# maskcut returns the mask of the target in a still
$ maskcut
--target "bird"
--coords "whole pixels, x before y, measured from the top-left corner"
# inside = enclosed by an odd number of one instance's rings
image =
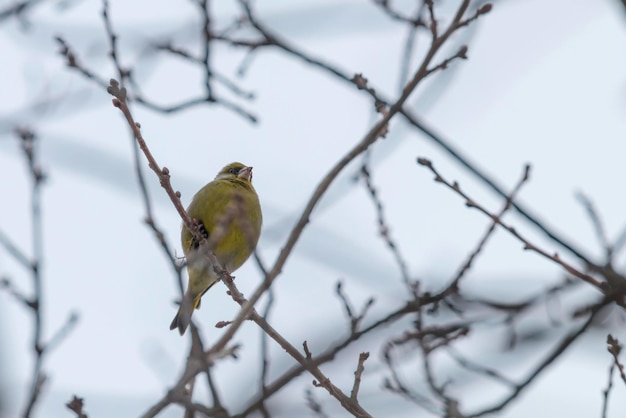
[[[238,269],[252,254],[259,240],[262,224],[262,212],[258,196],[252,184],[252,167],[234,161],[222,168],[214,179],[199,190],[194,196],[187,209],[188,215],[199,223],[199,230],[209,245],[200,245],[201,243],[183,223],[181,231],[181,241],[184,254],[187,261],[188,285],[176,315],[170,324],[170,330],[178,329],[180,336],[184,334],[190,323],[193,312],[200,307],[201,298],[219,279],[206,252],[212,251],[220,265],[230,273]]]

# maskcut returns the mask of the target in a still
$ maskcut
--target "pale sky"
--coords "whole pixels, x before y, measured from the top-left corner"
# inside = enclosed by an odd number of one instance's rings
[[[134,177],[128,129],[107,93],[66,68],[52,36],[63,35],[82,61],[105,79],[116,75],[107,57],[100,2],[82,2],[60,13],[55,3],[44,4],[28,15],[28,29],[13,19],[0,25],[0,49],[3,60],[0,88],[0,178],[0,229],[30,255],[29,179],[12,130],[16,123],[33,127],[39,135],[41,164],[49,177],[43,193],[45,334],[49,338],[74,310],[81,316],[77,327],[47,359],[45,368],[50,379],[35,416],[55,418],[71,416],[65,405],[74,393],[84,398],[90,417],[139,416],[161,397],[180,374],[190,341],[168,330],[178,295],[173,276],[150,231],[141,223],[145,214]],[[521,200],[551,226],[595,257],[602,254],[587,215],[574,196],[580,190],[596,202],[610,238],[616,238],[625,226],[626,199],[622,198],[626,123],[626,14],[617,1],[599,0],[497,1],[492,12],[455,38],[452,50],[467,42],[469,60],[456,63],[418,88],[409,104],[422,119],[509,190],[519,180],[524,163],[532,163],[531,181],[521,190]],[[258,250],[267,264],[272,264],[294,222],[321,178],[372,125],[372,101],[354,88],[275,51],[259,52],[241,79],[234,74],[244,55],[234,49],[216,48],[215,67],[257,97],[241,104],[260,118],[257,125],[217,106],[197,107],[168,117],[136,106],[133,111],[157,160],[172,171],[172,181],[185,202],[224,165],[235,160],[254,166],[254,182],[262,203],[265,223]],[[388,311],[404,292],[395,262],[378,236],[374,209],[364,189],[351,181],[359,162],[347,167],[321,204],[274,287],[278,298],[270,322],[298,348],[305,339],[319,352],[345,335],[347,324],[333,290],[339,277],[357,305],[374,294],[377,300],[371,316]],[[395,118],[389,136],[372,147],[373,178],[385,202],[392,233],[409,264],[409,272],[434,291],[453,276],[488,224],[482,214],[466,209],[461,199],[433,181],[431,173],[415,164],[416,157],[428,157],[449,180],[457,180],[469,194],[495,212],[503,203],[441,150]],[[405,28],[386,19],[369,3],[345,0],[340,2],[255,2],[263,21],[307,52],[334,64],[349,74],[362,73],[386,97],[397,97]],[[177,102],[196,94],[203,80],[180,61],[155,55],[146,48],[147,40],[173,38],[182,43],[195,40],[195,14],[191,3],[175,7],[168,0],[111,1],[111,10],[124,64],[138,64],[143,92],[160,103]],[[559,416],[599,416],[610,363],[605,328],[591,331],[500,417],[554,416],[548,408],[558,408]],[[487,295],[531,294],[563,279],[563,271],[500,231],[470,273],[467,290]],[[0,320],[4,353],[10,360],[6,380],[11,392],[9,416],[22,409],[32,366],[30,314],[0,290]],[[412,417],[420,409],[381,391],[380,341],[373,340],[348,351],[337,363],[326,367],[335,383],[349,390],[359,349],[372,351],[361,393],[374,399],[397,400],[393,405],[373,402],[370,411],[376,416]],[[220,361],[215,372],[226,404],[232,406],[254,395],[257,386],[259,329],[252,323],[244,325],[234,340],[243,346],[239,360]],[[238,308],[219,283],[203,300],[203,307],[194,315],[208,344],[223,333],[212,324],[235,317]],[[145,164],[157,221],[179,253],[179,217]],[[307,374],[285,390],[284,416],[305,411],[303,394],[312,379]],[[1,248],[0,273],[29,293],[31,277]],[[262,277],[251,260],[235,273],[239,289],[250,295]],[[462,387],[456,389],[472,395],[464,406],[469,412],[500,398],[481,386]],[[510,354],[476,340],[467,346],[479,360],[498,357],[510,369]],[[506,219],[551,253],[556,248],[514,214]],[[617,381],[610,404],[611,418],[626,409],[625,388]],[[294,363],[275,343],[272,350],[275,377]],[[331,416],[345,416],[333,398],[312,388]],[[541,353],[519,353],[520,366],[510,372],[518,378]],[[216,2],[217,22],[226,22],[233,10],[226,2]],[[163,417],[179,417],[181,408],[169,408]],[[584,289],[580,301],[597,296],[594,290]],[[623,324],[613,334],[626,342]],[[456,2],[445,1],[442,11],[450,11]],[[566,320],[570,312],[561,311],[558,318]],[[577,265],[570,253],[561,255]],[[0,1],[1,10],[13,1]]]

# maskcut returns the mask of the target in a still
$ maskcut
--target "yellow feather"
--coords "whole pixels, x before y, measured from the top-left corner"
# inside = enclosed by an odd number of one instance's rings
[[[197,192],[187,210],[190,217],[201,222],[207,234],[207,240],[220,265],[231,273],[241,266],[253,252],[259,239],[262,223],[262,214],[258,196],[251,182],[252,168],[236,162],[223,167],[214,180]],[[199,307],[202,295],[218,281],[218,276],[214,271],[209,259],[201,252],[206,250],[206,246],[199,247],[189,230],[183,225],[181,235],[183,251],[187,260],[187,269],[189,277],[189,283],[178,312],[171,324],[170,329],[177,328],[182,336],[190,322],[193,311]]]

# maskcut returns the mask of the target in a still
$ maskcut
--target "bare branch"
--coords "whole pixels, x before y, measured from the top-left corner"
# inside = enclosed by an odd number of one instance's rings
[[[536,368],[530,372],[524,380],[507,396],[500,402],[492,406],[483,409],[474,413],[466,415],[466,418],[474,418],[486,415],[492,414],[503,409],[521,393],[525,389],[557,358],[568,349],[570,345],[576,341],[588,328],[592,324],[598,313],[608,302],[602,302],[596,306],[582,326],[566,335],[561,341],[544,360],[540,362]]]
[[[524,244],[524,249],[532,251],[560,265],[569,273],[590,284],[604,294],[611,296],[610,292],[606,285],[589,275],[581,272],[563,260],[556,254],[550,254],[531,243],[512,227],[506,224],[496,215],[492,214],[476,202],[469,198],[465,193],[461,191],[460,186],[456,182],[453,184],[445,180],[434,168],[432,164],[429,160],[423,158],[419,158],[417,163],[431,170],[435,176],[435,181],[443,184],[465,199],[467,207],[477,209],[501,226],[517,239]],[[616,302],[621,306],[626,307],[623,295],[612,295],[616,297]]]
[[[313,391],[308,387],[305,391],[305,397],[307,406],[309,407],[316,416],[323,418],[330,418],[323,410],[321,405],[314,396]]]
[[[613,375],[615,367],[615,362],[612,362],[610,368],[609,368],[607,388],[603,392],[603,400],[602,413],[601,418],[608,418],[607,411],[608,413],[608,406],[609,396],[613,386]]]
[[[363,178],[370,197],[374,204],[376,209],[378,226],[380,235],[393,255],[400,270],[403,282],[408,286],[411,287],[409,274],[406,262],[402,256],[398,247],[394,239],[391,237],[390,228],[385,218],[384,207],[376,189],[373,184],[371,175],[367,160],[366,159],[361,167],[361,177]]]
[[[33,286],[33,294],[29,297],[15,287],[6,277],[0,281],[0,286],[5,289],[19,302],[33,314],[33,329],[32,346],[34,361],[29,391],[22,415],[25,418],[31,417],[47,380],[47,376],[43,369],[44,361],[44,355],[52,351],[55,347],[71,329],[75,322],[76,316],[71,316],[66,325],[47,343],[43,341],[44,325],[43,305],[44,299],[42,269],[44,260],[43,237],[43,222],[41,196],[41,192],[46,176],[39,163],[37,136],[30,128],[21,127],[15,129],[15,134],[18,140],[28,171],[31,182],[31,195],[30,216],[32,227],[32,259],[14,245],[8,237],[0,232],[0,242],[11,256],[12,256],[29,271]]]
[[[359,314],[356,314],[349,301],[347,295],[344,294],[343,289],[343,285],[341,281],[338,281],[336,288],[336,292],[339,298],[342,302],[342,305],[347,315],[350,320],[350,329],[351,335],[358,331],[359,326],[362,321],[367,313],[369,309],[374,303],[374,297],[367,300]]]
[[[469,270],[477,256],[479,255],[489,239],[492,235],[498,223],[496,220],[492,220],[487,230],[479,242],[466,261],[459,270],[457,274],[453,279],[451,283],[447,288],[446,292],[456,292],[459,282]],[[513,201],[524,184],[528,181],[530,172],[530,165],[526,165],[522,176],[518,183],[506,198],[506,201],[504,206],[496,216],[497,219],[501,219],[506,212],[510,209]]]
[[[7,252],[27,270],[31,270],[33,267],[33,263],[30,261],[28,256],[14,244],[8,236],[0,230],[0,245],[4,247]]]
[[[614,358],[614,365],[618,368],[620,376],[626,386],[626,375],[624,365],[620,362],[618,357],[621,352],[622,346],[617,339],[613,337],[610,333],[607,337],[608,350]]]
[[[349,398],[356,402],[357,401],[358,393],[360,386],[362,375],[364,371],[364,365],[365,361],[369,358],[369,352],[362,352],[359,356],[358,366],[355,372],[355,376],[352,390]]]
[[[586,211],[591,221],[600,244],[605,251],[606,257],[606,264],[611,263],[613,255],[613,248],[608,239],[603,225],[599,215],[591,200],[583,192],[579,192],[575,195]]]

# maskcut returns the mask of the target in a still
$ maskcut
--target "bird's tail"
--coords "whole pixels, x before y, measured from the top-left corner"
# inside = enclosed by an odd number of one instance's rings
[[[170,331],[177,328],[180,334],[183,335],[191,322],[191,317],[194,310],[199,308],[202,296],[218,281],[214,276],[209,274],[204,271],[199,274],[194,270],[189,271],[190,276],[189,285],[184,295],[178,311],[170,326]]]
[[[170,325],[170,330],[178,329],[180,335],[183,335],[188,327],[189,326],[194,309],[198,307],[200,300],[201,295],[199,295],[194,299],[190,292],[188,290],[184,296],[177,313],[173,319]]]

